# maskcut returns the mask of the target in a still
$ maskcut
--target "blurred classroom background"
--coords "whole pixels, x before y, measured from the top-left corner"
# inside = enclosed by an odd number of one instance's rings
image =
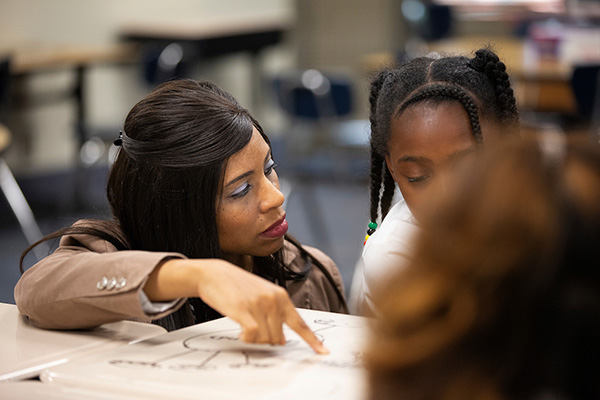
[[[434,0],[172,0],[168,2],[155,0],[1,0],[0,7],[0,150],[0,302],[14,303],[13,288],[19,276],[18,257],[31,241],[82,218],[109,217],[109,209],[104,195],[106,176],[114,150],[113,142],[129,109],[159,82],[177,77],[212,80],[231,93],[258,118],[271,138],[286,200],[290,232],[305,243],[318,246],[336,261],[342,272],[348,293],[351,289],[355,262],[360,255],[368,217],[368,77],[383,66],[433,51],[467,54],[488,43],[506,60],[526,128],[567,133],[584,131],[597,134],[600,123],[600,0]],[[27,267],[35,261],[34,253],[25,261]]]

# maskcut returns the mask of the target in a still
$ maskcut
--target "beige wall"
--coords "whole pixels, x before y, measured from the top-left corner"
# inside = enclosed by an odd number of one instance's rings
[[[293,17],[293,3],[289,0],[66,0],[1,0],[0,5],[0,52],[9,53],[15,49],[26,49],[59,45],[105,45],[118,40],[119,29],[130,21],[151,21],[159,19],[170,21],[195,18],[204,19],[234,14],[244,15],[279,14],[284,18]],[[13,107],[10,123],[15,134],[15,142],[6,156],[13,169],[24,173],[63,168],[70,165],[76,155],[75,143],[72,139],[75,115],[73,102],[61,100],[40,103],[35,100],[52,93],[66,92],[73,82],[74,74],[69,70],[45,72],[14,83],[13,87],[34,102],[24,107]],[[104,65],[91,68],[86,77],[88,120],[92,128],[117,130],[131,106],[142,97],[148,89],[142,81],[140,68],[134,65],[117,67]],[[217,81],[247,106],[251,98],[249,58],[244,55],[232,55],[219,60],[204,63],[194,72],[195,76]],[[265,64],[284,65],[287,51],[283,48],[278,51],[267,51],[264,57]]]
[[[254,15],[263,13],[278,14],[295,21],[295,29],[280,46],[274,47],[265,52],[259,61],[267,77],[279,71],[296,67],[343,71],[356,79],[357,116],[365,117],[368,79],[362,68],[361,60],[365,54],[381,51],[393,51],[404,41],[397,0],[125,0],[0,0],[0,50],[35,45],[75,44],[90,45],[103,45],[117,40],[119,28],[133,20],[208,18],[227,14]],[[62,168],[72,163],[76,149],[72,138],[74,115],[73,102],[58,101],[15,110],[13,114],[14,128],[19,135],[7,158],[13,168],[24,172]],[[130,107],[149,89],[141,82],[141,73],[137,66],[98,66],[90,70],[86,80],[87,88],[88,119],[91,127],[118,129]],[[286,122],[262,91],[264,104],[252,104],[251,88],[253,78],[248,55],[238,54],[203,63],[194,71],[194,77],[213,80],[229,91],[254,112],[260,110],[258,117],[275,135]],[[73,78],[71,71],[60,71],[40,75],[19,84],[33,99],[40,95],[69,87]]]
[[[107,43],[114,40],[120,26],[131,20],[142,20],[158,18],[166,19],[217,16],[231,13],[244,14],[259,14],[263,12],[273,12],[290,13],[293,7],[291,0],[123,0],[1,0],[0,5],[0,46],[17,42],[72,43]]]
[[[404,45],[406,39],[399,6],[401,1],[391,0],[296,0],[297,17],[298,23],[294,38],[297,49],[299,66],[303,68],[314,68],[337,71],[341,71],[353,77],[355,82],[356,117],[365,119],[368,115],[368,88],[369,76],[364,67],[364,55],[380,52],[395,52]]]

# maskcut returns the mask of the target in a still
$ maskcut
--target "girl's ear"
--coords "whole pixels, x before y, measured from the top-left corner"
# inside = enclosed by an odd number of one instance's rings
[[[385,157],[385,160],[387,167],[391,174],[395,182],[396,181],[397,183],[396,175],[394,169],[392,168],[392,164],[390,160],[389,154],[388,153]]]

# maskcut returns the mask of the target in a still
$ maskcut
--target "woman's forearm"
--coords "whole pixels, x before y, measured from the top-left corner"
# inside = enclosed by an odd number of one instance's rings
[[[166,301],[184,297],[199,297],[198,288],[205,270],[206,264],[223,262],[222,260],[214,259],[191,260],[189,259],[169,259],[158,265],[150,275],[143,289],[145,293],[151,301],[155,302]]]
[[[258,343],[285,344],[285,339],[282,328],[284,323],[294,330],[318,353],[328,352],[298,314],[287,292],[282,288],[224,260],[216,259],[170,259],[158,266],[150,275],[143,290],[151,301],[162,301],[185,297],[199,297],[208,305],[223,315],[229,317],[240,324],[242,329],[240,338],[247,342]]]

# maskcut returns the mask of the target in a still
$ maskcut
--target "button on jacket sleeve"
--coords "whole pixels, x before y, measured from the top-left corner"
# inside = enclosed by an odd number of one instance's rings
[[[158,314],[150,315],[144,312],[140,299],[140,293],[152,271],[165,260],[172,258],[185,258],[182,254],[174,253],[135,251],[118,251],[111,243],[90,235],[63,236],[58,249],[25,272],[15,287],[15,298],[19,311],[26,316],[37,326],[50,329],[80,329],[89,328],[126,319],[134,319],[147,321],[165,316],[182,305],[185,299],[180,299],[174,307]]]

